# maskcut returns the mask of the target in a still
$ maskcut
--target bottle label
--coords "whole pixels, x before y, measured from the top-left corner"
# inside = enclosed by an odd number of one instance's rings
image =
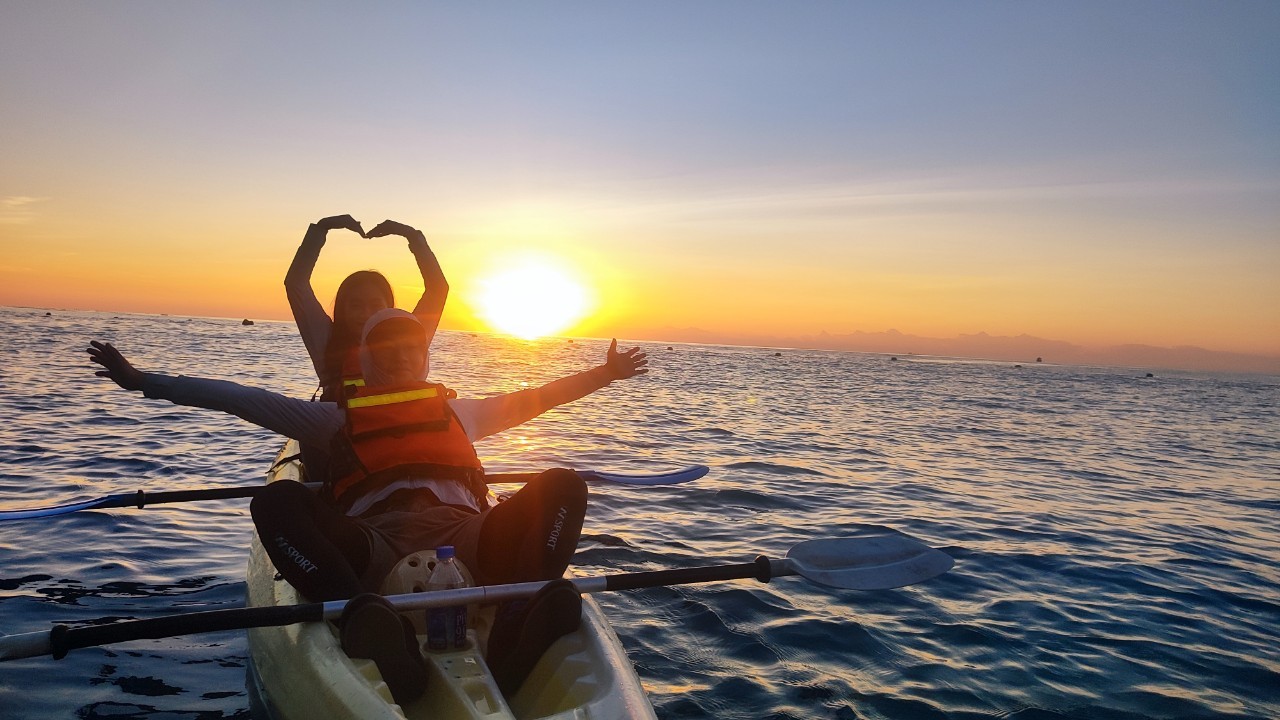
[[[432,608],[427,611],[427,621],[428,649],[436,651],[465,648],[467,644],[467,610],[465,606],[452,606],[443,608]]]
[[[428,645],[429,650],[442,651],[448,649],[449,643],[445,633],[450,629],[449,617],[451,608],[430,608],[427,612],[427,623]]]
[[[464,648],[467,643],[467,610],[465,606],[454,607],[454,618],[453,639],[452,646],[459,649]]]

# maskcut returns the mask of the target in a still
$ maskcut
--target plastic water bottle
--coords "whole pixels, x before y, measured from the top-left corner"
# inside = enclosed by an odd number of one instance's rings
[[[465,647],[467,642],[467,609],[465,605],[429,608],[427,612],[428,649],[439,651]],[[437,563],[429,579],[426,587],[427,591],[455,589],[465,587],[466,584],[454,560],[455,551],[453,546],[443,546],[436,549]]]

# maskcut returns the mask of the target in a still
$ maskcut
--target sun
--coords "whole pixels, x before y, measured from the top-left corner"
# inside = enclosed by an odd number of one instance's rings
[[[562,332],[584,317],[589,307],[588,293],[584,285],[562,266],[548,258],[522,259],[519,264],[492,272],[478,282],[479,291],[476,303],[479,317],[495,330],[524,339],[534,339]]]

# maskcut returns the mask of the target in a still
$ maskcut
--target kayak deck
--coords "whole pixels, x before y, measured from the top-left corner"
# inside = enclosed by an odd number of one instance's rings
[[[322,622],[249,629],[250,687],[255,713],[283,720],[325,717],[425,719],[470,718],[481,720],[577,720],[625,718],[655,718],[654,711],[615,633],[593,598],[583,595],[581,629],[556,641],[541,659],[517,694],[505,699],[499,691],[480,652],[476,630],[470,630],[468,648],[444,652],[427,651],[425,635],[419,635],[429,676],[425,695],[403,706],[397,705],[372,660],[348,658],[342,651],[335,626]],[[252,541],[247,577],[249,606],[291,605],[304,601],[292,586],[278,577],[255,532]],[[297,478],[296,463],[273,468],[270,479]],[[281,455],[291,452],[289,443]]]

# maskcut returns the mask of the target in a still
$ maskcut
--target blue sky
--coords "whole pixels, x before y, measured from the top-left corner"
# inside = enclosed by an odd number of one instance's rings
[[[11,287],[49,287],[69,257],[101,263],[94,247],[130,226],[120,246],[147,259],[179,248],[187,261],[213,242],[242,256],[250,272],[279,277],[306,222],[333,212],[402,217],[435,230],[441,257],[465,276],[483,255],[523,241],[635,271],[627,296],[647,308],[620,320],[627,327],[689,326],[740,333],[742,314],[761,319],[762,332],[872,331],[1029,333],[1086,343],[1134,341],[1280,353],[1280,42],[1280,2],[863,3],[668,2],[612,4],[559,3],[382,4],[369,11],[340,6],[167,3],[8,3],[0,13],[1,150],[7,159],[0,177],[0,243],[39,247],[26,264],[0,267]],[[726,304],[696,302],[693,284],[715,288]]]

